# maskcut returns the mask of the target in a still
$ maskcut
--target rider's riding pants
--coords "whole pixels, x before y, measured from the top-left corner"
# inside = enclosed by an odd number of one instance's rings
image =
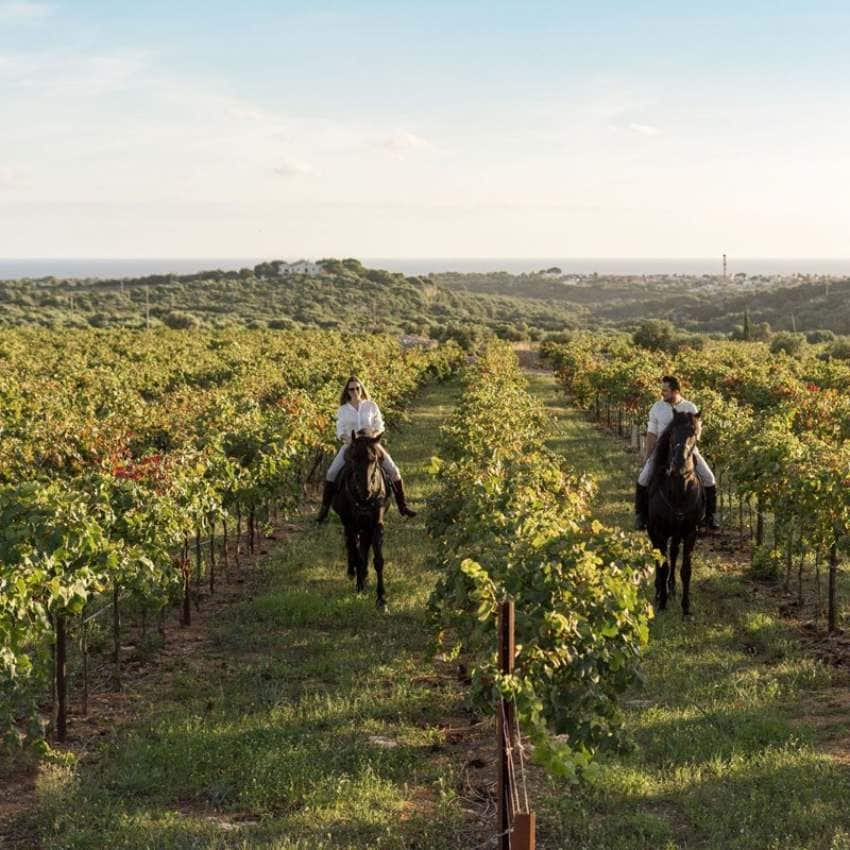
[[[700,480],[705,487],[711,487],[716,485],[715,477],[712,471],[700,454],[697,448],[693,453],[695,464],[695,471]],[[638,483],[647,487],[651,480],[653,474],[655,463],[655,455],[654,450],[645,463],[638,478]]]
[[[348,447],[347,445],[343,445],[338,451],[326,473],[326,480],[330,481],[334,481],[344,466],[345,460],[344,454]],[[391,481],[398,481],[401,477],[400,472],[397,466],[385,448],[381,447],[383,455],[381,463],[383,468],[389,476]]]

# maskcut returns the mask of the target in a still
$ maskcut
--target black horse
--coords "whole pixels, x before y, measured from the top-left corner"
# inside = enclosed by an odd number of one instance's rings
[[[697,535],[698,526],[704,514],[705,502],[702,485],[695,472],[693,456],[700,430],[699,413],[674,412],[674,419],[659,438],[655,448],[655,463],[653,477],[649,485],[648,531],[652,544],[664,557],[663,565],[656,561],[655,600],[658,610],[664,610],[669,596],[675,596],[676,590],[675,574],[679,548],[683,544],[682,571],[682,616],[690,615],[690,598],[691,558]]]
[[[373,553],[373,562],[377,578],[377,594],[376,605],[380,610],[386,607],[383,573],[384,560],[382,551],[385,513],[389,500],[391,489],[386,480],[381,465],[382,450],[380,446],[381,433],[372,432],[352,433],[352,440],[346,454],[346,463],[339,475],[337,490],[333,500],[333,508],[339,516],[343,526],[348,559],[348,576],[356,579],[356,590],[361,593],[365,588],[370,548]]]

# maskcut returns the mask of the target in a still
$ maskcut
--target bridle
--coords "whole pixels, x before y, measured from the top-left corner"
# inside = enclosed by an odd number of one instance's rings
[[[353,507],[358,514],[369,514],[376,507],[386,498],[386,485],[381,486],[378,482],[383,479],[383,473],[380,463],[380,458],[376,455],[374,459],[370,458],[367,462],[367,469],[364,478],[366,484],[365,493],[361,483],[361,477],[356,474],[357,469],[352,462],[346,485]]]
[[[684,472],[682,476],[684,482],[696,476],[693,461],[693,454],[696,448],[698,431],[694,430],[694,440],[690,440],[690,435],[683,437],[679,434],[675,443],[671,441],[665,473],[665,478],[669,480],[678,473],[678,469],[674,467],[674,460],[681,452],[684,462]],[[671,504],[663,487],[658,487],[657,492],[667,508],[679,522],[684,519],[687,512],[676,508]]]
[[[681,453],[684,461],[685,471],[682,478],[688,478],[694,474],[694,464],[692,463],[693,453],[696,447],[696,432],[689,448],[688,445],[690,436],[677,439],[676,443],[671,444],[668,454],[668,461],[666,471],[668,477],[674,475],[678,471],[674,467],[674,459]]]

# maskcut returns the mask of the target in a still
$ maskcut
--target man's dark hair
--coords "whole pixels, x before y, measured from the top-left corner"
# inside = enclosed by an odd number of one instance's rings
[[[679,380],[675,377],[671,375],[666,375],[662,377],[662,383],[666,383],[670,389],[677,392],[681,392],[681,386]]]

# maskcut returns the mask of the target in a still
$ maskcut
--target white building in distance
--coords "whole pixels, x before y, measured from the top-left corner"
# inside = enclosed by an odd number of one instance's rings
[[[323,273],[321,266],[314,262],[305,260],[300,260],[292,263],[281,262],[277,273],[282,276],[298,274],[303,275],[316,276]]]

